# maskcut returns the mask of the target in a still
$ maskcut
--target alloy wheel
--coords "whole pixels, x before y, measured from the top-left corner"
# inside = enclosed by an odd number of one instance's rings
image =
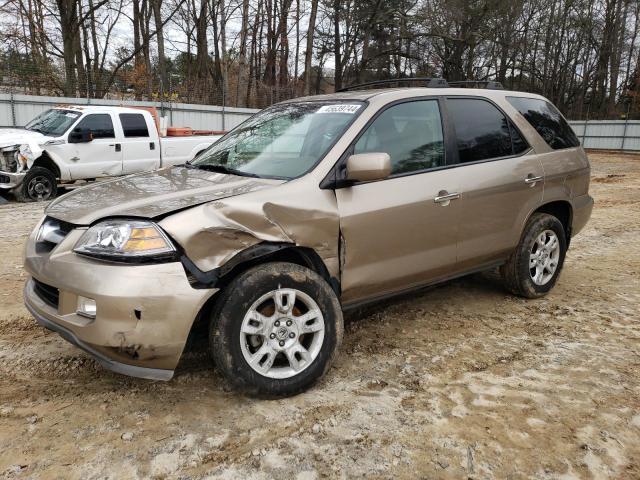
[[[324,317],[316,302],[308,294],[296,289],[280,288],[267,293],[254,302],[245,315],[241,325],[240,340],[242,352],[245,360],[254,371],[269,378],[284,379],[295,376],[312,364],[320,352],[323,344],[325,329]]]
[[[531,249],[529,259],[529,269],[531,278],[536,285],[544,285],[552,279],[558,267],[560,255],[560,242],[555,232],[551,230],[545,230],[536,237]]]

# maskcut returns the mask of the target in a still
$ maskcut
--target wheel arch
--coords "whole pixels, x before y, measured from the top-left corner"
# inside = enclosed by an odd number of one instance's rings
[[[42,155],[35,160],[30,168],[37,167],[42,167],[47,169],[51,171],[55,175],[57,179],[61,179],[61,171],[59,167],[56,163],[47,153],[48,152],[43,152]]]
[[[236,254],[222,266],[207,272],[201,271],[186,255],[182,255],[181,260],[190,278],[190,282],[197,287],[209,288],[213,287],[222,289],[241,273],[257,265],[276,261],[293,263],[311,269],[325,279],[336,293],[340,294],[339,280],[331,276],[326,265],[318,253],[311,248],[299,246],[291,243],[281,242],[262,242],[245,249]]]
[[[562,224],[564,228],[568,247],[572,236],[571,227],[573,219],[573,208],[570,202],[566,200],[554,200],[556,201],[551,201],[544,204],[535,209],[529,216],[524,224],[526,225],[533,214],[538,213],[545,213],[556,217]]]
[[[218,288],[219,290],[209,298],[201,308],[192,325],[187,343],[191,344],[204,334],[203,329],[209,322],[212,311],[222,292],[229,283],[240,274],[257,265],[273,262],[284,262],[293,263],[311,269],[322,277],[330,286],[339,298],[341,290],[339,280],[331,276],[328,269],[319,254],[311,248],[298,246],[290,243],[276,242],[263,242],[241,251],[220,267],[208,272],[203,272],[183,254],[181,260],[191,284],[196,288]]]
[[[191,160],[195,159],[197,157],[206,150],[208,149],[211,144],[201,143],[198,144],[192,148],[191,153]]]

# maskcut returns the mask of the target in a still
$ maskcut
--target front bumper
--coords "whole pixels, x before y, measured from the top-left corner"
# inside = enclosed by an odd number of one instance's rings
[[[216,289],[195,289],[191,287],[181,264],[177,262],[147,265],[128,265],[101,262],[75,254],[71,250],[81,232],[73,230],[50,254],[38,254],[35,250],[35,243],[29,240],[25,254],[25,268],[29,274],[24,291],[25,305],[39,323],[87,352],[108,369],[131,376],[169,381],[179,361],[192,325],[208,299],[215,293]],[[79,295],[96,300],[97,311],[94,319],[76,314]],[[55,301],[42,296],[42,290],[36,289],[36,280],[58,292]]]
[[[0,189],[6,190],[10,190],[15,188],[19,186],[23,181],[26,174],[25,172],[19,173],[12,173],[4,171],[0,171]]]
[[[40,325],[58,334],[72,344],[80,348],[95,358],[103,367],[120,374],[136,377],[154,380],[162,380],[169,381],[173,376],[173,370],[151,368],[125,364],[114,360],[106,356],[88,344],[79,339],[73,332],[41,315],[26,299],[32,295],[33,286],[28,283],[25,286],[25,303],[26,307]]]

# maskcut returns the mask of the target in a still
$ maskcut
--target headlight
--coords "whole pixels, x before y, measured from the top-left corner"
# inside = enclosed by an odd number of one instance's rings
[[[33,161],[34,157],[33,153],[29,145],[24,144],[20,146],[16,157],[19,162],[20,168],[18,168],[18,171],[23,170],[27,170],[29,161]]]
[[[158,226],[151,222],[134,220],[110,220],[95,225],[87,230],[75,246],[74,251],[81,254],[125,260],[129,258],[152,257],[162,257],[174,255],[175,249],[171,242]]]

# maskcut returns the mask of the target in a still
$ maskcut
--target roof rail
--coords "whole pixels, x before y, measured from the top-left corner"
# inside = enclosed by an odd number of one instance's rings
[[[502,84],[496,81],[478,80],[466,80],[462,81],[454,81],[448,82],[450,87],[473,88],[482,88],[487,89],[502,90],[503,88]]]
[[[364,83],[351,85],[337,90],[336,92],[342,92],[366,88],[376,86],[386,86],[392,84],[406,83],[421,82],[426,84],[425,87],[432,88],[445,88],[449,86],[446,80],[441,78],[421,77],[408,77],[406,78],[402,78],[379,80],[367,82]]]

